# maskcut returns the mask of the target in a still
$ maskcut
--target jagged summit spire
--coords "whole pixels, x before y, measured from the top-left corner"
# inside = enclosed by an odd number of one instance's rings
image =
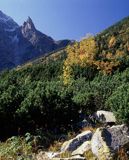
[[[26,23],[27,22],[31,24],[34,24],[31,18],[31,17],[28,16]]]
[[[33,30],[35,30],[35,26],[31,18],[28,16],[27,20],[25,21],[22,27],[23,29],[24,27],[24,31]]]

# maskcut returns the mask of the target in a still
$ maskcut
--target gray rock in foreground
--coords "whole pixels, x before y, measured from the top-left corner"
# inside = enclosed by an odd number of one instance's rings
[[[75,150],[81,145],[85,142],[91,140],[93,133],[90,131],[86,131],[78,135],[74,138],[68,141],[64,142],[64,143],[61,148],[61,152],[70,151],[71,152]]]
[[[36,160],[84,160],[90,157],[89,154],[93,154],[94,155],[90,155],[91,156],[93,156],[93,159],[106,160],[114,160],[114,158],[116,154],[119,149],[124,148],[129,148],[129,136],[128,127],[125,125],[114,125],[116,126],[108,127],[101,127],[96,130],[94,134],[90,131],[85,131],[80,134],[79,134],[74,138],[68,141],[64,142],[59,152],[53,153],[55,152],[41,152],[36,156]],[[61,158],[61,157],[65,157],[66,158]],[[83,157],[86,156],[87,158]]]
[[[99,160],[113,160],[113,158],[116,152],[122,147],[128,146],[129,144],[128,128],[124,125],[118,125],[108,128],[98,128],[94,134],[91,141],[91,147],[93,154],[97,156]]]
[[[107,130],[109,133],[111,137],[110,145],[113,150],[116,151],[120,148],[122,147],[129,146],[129,136],[128,127],[125,125],[115,125],[117,126],[112,126],[112,127],[107,129]]]
[[[82,155],[87,151],[91,149],[91,141],[87,141],[85,142],[79,147],[74,151],[72,152],[72,156],[77,155]]]

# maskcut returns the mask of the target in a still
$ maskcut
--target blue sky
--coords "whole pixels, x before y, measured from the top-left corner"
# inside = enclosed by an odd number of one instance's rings
[[[64,39],[66,38],[79,40],[80,39],[86,35],[86,33],[91,33],[95,34],[101,31],[116,22],[127,16],[129,16],[129,0],[0,0],[0,10],[1,10],[5,13],[13,18],[17,23],[21,25],[27,18],[29,16],[32,18],[37,28],[44,33],[52,37],[57,40],[60,39]]]

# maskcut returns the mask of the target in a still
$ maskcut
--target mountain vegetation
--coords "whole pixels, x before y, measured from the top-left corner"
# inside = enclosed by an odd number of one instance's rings
[[[53,134],[64,133],[71,129],[80,119],[80,112],[88,116],[98,110],[102,110],[113,111],[117,118],[118,123],[129,123],[129,16],[121,21],[95,36],[89,35],[84,39],[69,46],[57,52],[27,63],[14,69],[1,72],[0,77],[0,125],[1,131],[0,138],[3,140],[13,135],[23,135],[27,132],[34,134],[36,130],[41,129],[44,133],[48,132]]]

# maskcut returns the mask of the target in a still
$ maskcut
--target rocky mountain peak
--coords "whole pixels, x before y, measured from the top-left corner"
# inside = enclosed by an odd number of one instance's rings
[[[31,17],[28,16],[27,21],[29,24],[33,24],[34,25],[33,21],[32,21]]]
[[[28,19],[23,23],[22,30],[23,35],[24,34],[29,31],[35,31],[36,29],[34,24],[31,18],[29,16]]]
[[[0,10],[0,18],[8,19],[9,17],[6,15]]]
[[[26,22],[27,25],[29,29],[35,29],[35,26],[31,18],[29,16]]]
[[[4,29],[5,30],[10,30],[8,31],[12,30],[10,31],[14,30],[19,27],[17,23],[10,17],[5,14],[0,10],[0,27]]]
[[[31,18],[29,16],[27,19],[23,24],[24,25],[20,26],[10,17],[5,14],[1,11],[0,12],[0,34],[1,32],[0,41],[0,58],[1,56],[0,63],[0,70],[2,70],[5,68],[12,68],[23,63],[24,63],[29,60],[33,59],[37,57],[45,54],[57,49],[67,46],[67,42],[68,44],[70,42],[62,41],[57,43],[50,37],[37,30]]]

